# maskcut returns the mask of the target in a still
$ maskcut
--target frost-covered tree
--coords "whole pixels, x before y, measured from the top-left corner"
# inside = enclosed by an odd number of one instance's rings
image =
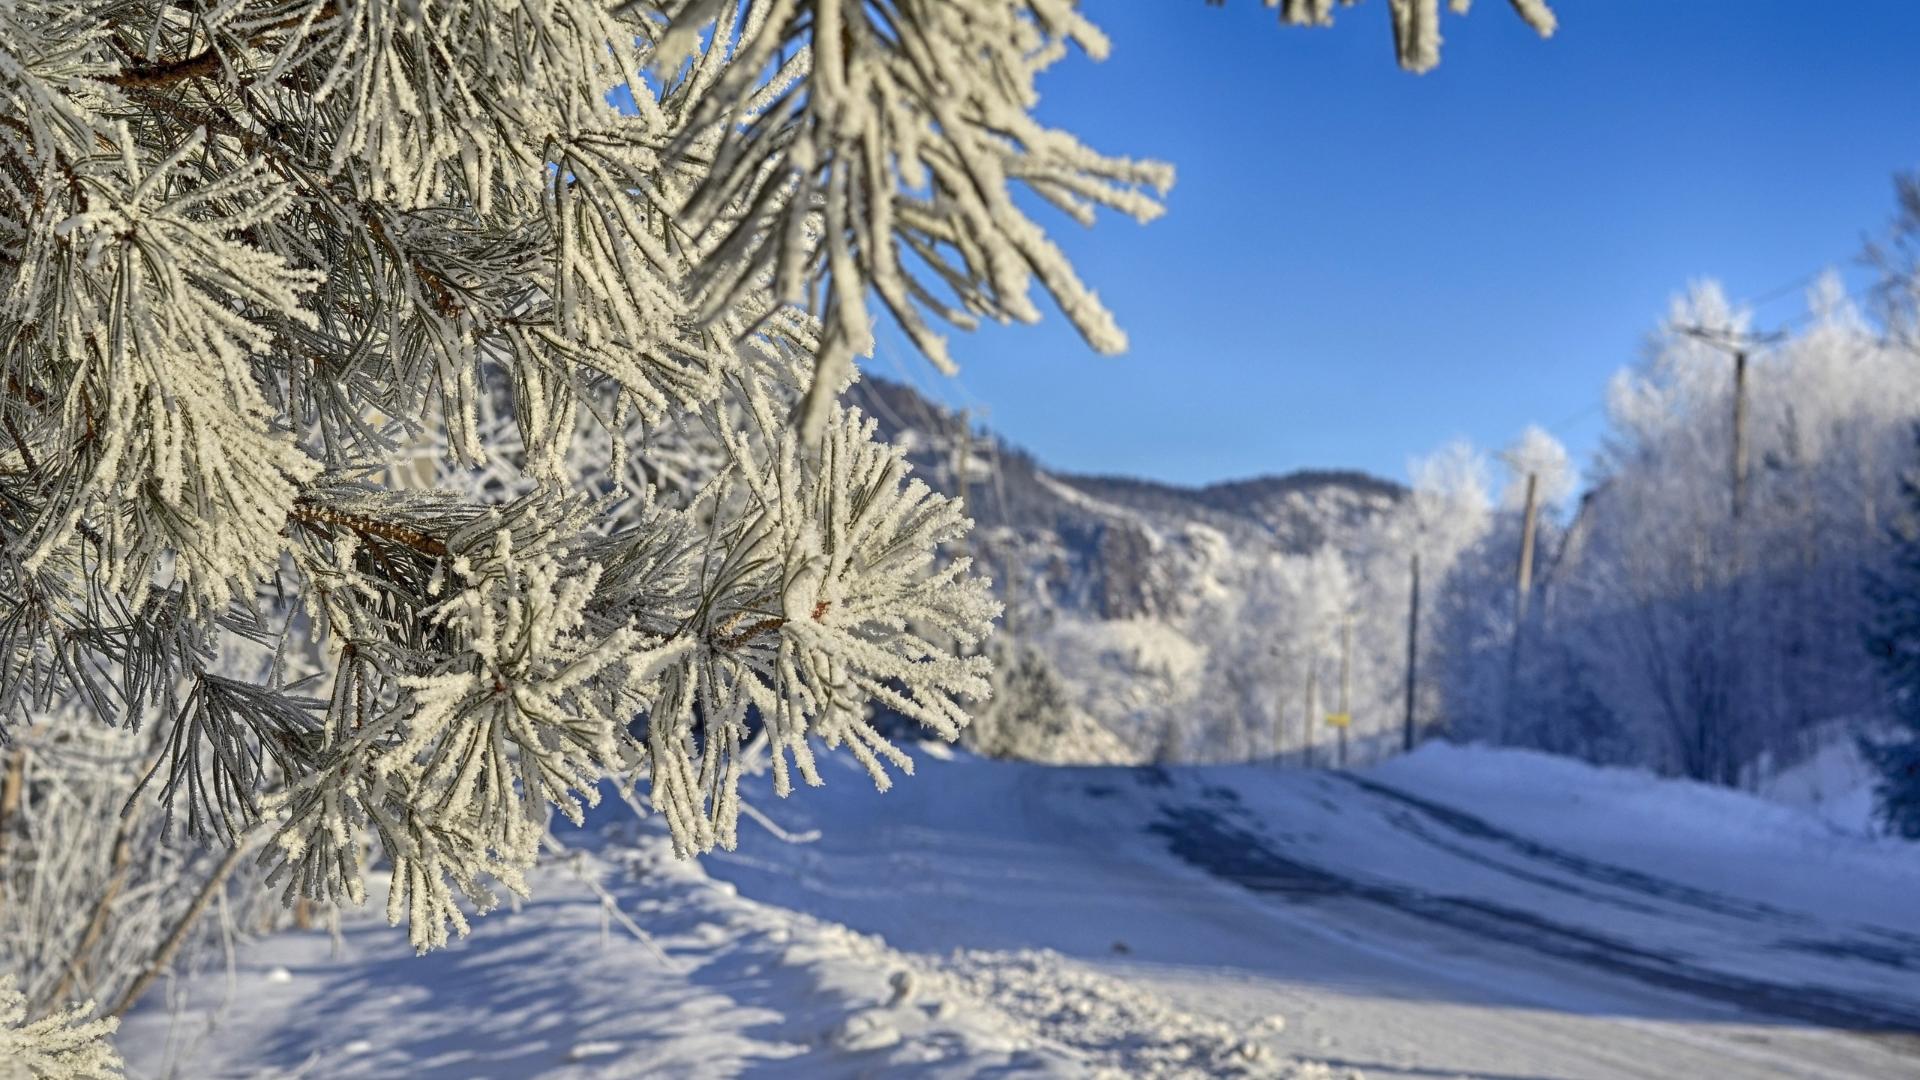
[[[1543,574],[1537,574],[1528,600],[1525,626],[1516,590],[1516,571],[1523,539],[1525,503],[1530,476],[1537,502],[1536,561],[1541,567],[1557,546],[1560,505],[1572,487],[1572,473],[1566,449],[1545,430],[1531,425],[1491,461],[1462,445],[1444,455],[1454,461],[1447,471],[1457,476],[1443,505],[1455,505],[1468,521],[1455,523],[1462,539],[1455,561],[1436,568],[1431,630],[1437,653],[1435,667],[1447,728],[1455,737],[1547,745],[1551,736],[1537,729],[1552,709],[1543,705],[1536,684],[1551,655],[1536,632],[1544,617]],[[1486,477],[1497,465],[1503,474],[1497,506],[1488,500]]]
[[[390,912],[425,949],[464,925],[459,900],[487,906],[495,884],[518,890],[549,809],[577,819],[602,780],[645,783],[685,854],[734,842],[743,742],[766,741],[779,791],[819,780],[813,746],[846,747],[878,776],[907,759],[865,721],[870,700],[952,739],[990,685],[978,644],[996,608],[968,563],[935,556],[967,523],[837,398],[884,313],[940,368],[952,366],[942,328],[1037,318],[1036,283],[1094,348],[1117,352],[1125,336],[1029,211],[1029,194],[1085,223],[1101,208],[1148,220],[1173,175],[1167,166],[1099,153],[1033,117],[1037,75],[1076,48],[1098,58],[1107,42],[1070,0],[658,0],[79,0],[57,4],[0,1],[0,734],[71,702],[97,723],[163,725],[165,752],[146,787],[185,832],[257,856],[289,897],[359,901],[367,839],[393,863]],[[1404,65],[1432,63],[1438,5],[1389,0]],[[318,659],[311,677],[233,677],[220,659],[246,644]],[[680,430],[692,455],[633,468]],[[1289,22],[1324,22],[1331,4],[1286,3]],[[489,474],[486,486],[430,482],[460,472]],[[1536,0],[1515,0],[1531,24],[1552,26]]]
[[[1560,506],[1573,492],[1577,480],[1569,454],[1564,445],[1549,432],[1537,425],[1529,425],[1499,456],[1508,468],[1508,478],[1501,497],[1503,508],[1523,510],[1530,478],[1538,506],[1550,508]]]
[[[1854,725],[1883,711],[1882,681],[1858,642],[1874,611],[1863,583],[1889,559],[1886,531],[1899,504],[1899,475],[1920,410],[1920,372],[1911,341],[1894,322],[1869,320],[1832,277],[1816,283],[1794,331],[1750,358],[1747,383],[1748,464],[1744,510],[1734,513],[1731,472],[1734,380],[1732,360],[1687,329],[1745,330],[1751,318],[1709,283],[1678,299],[1643,362],[1617,374],[1609,394],[1610,431],[1594,466],[1595,481],[1564,528],[1551,520],[1541,530],[1526,624],[1515,626],[1514,567],[1520,529],[1510,508],[1444,584],[1440,598],[1447,713],[1459,734],[1638,764],[1729,786],[1804,755],[1838,726]],[[1546,460],[1514,450],[1510,460]]]
[[[1905,503],[1892,528],[1893,550],[1885,568],[1870,578],[1869,591],[1874,607],[1868,635],[1869,647],[1882,672],[1889,694],[1890,710],[1899,727],[1899,735],[1883,740],[1867,740],[1862,747],[1881,774],[1876,790],[1878,812],[1890,830],[1909,839],[1920,839],[1920,470],[1909,470],[1902,476],[1901,491]],[[1920,444],[1920,428],[1915,428],[1916,442]]]
[[[1897,210],[1893,225],[1884,239],[1868,246],[1867,260],[1879,270],[1881,280],[1874,299],[1882,320],[1889,332],[1910,345],[1920,343],[1920,170],[1902,174],[1895,179]]]
[[[1574,529],[1577,549],[1554,577],[1559,632],[1623,728],[1646,732],[1645,744],[1664,747],[1657,763],[1696,778],[1734,784],[1763,754],[1792,757],[1800,735],[1873,709],[1878,683],[1854,643],[1866,615],[1860,575],[1880,558],[1908,426],[1920,412],[1920,384],[1911,350],[1867,323],[1830,280],[1810,293],[1810,325],[1752,361],[1749,372],[1749,491],[1747,512],[1733,514],[1729,470],[1733,383],[1730,360],[1677,332],[1665,335],[1648,363],[1616,380],[1610,405],[1616,427],[1600,466],[1603,480]],[[1741,328],[1747,318],[1713,288],[1702,288],[1675,307],[1673,325]]]
[[[981,754],[994,757],[1059,764],[1094,764],[1128,760],[1126,744],[1077,705],[1067,684],[1044,651],[1031,643],[1003,632],[995,634],[989,654],[994,661],[994,686],[991,698],[977,713],[963,736],[966,744]]]
[[[1295,724],[1279,723],[1282,732],[1292,730],[1292,740],[1280,739],[1275,751],[1302,751],[1315,744],[1324,746],[1334,733],[1324,730],[1324,714],[1339,711],[1338,657],[1344,620],[1350,618],[1367,625],[1395,621],[1391,612],[1364,610],[1359,597],[1365,586],[1354,566],[1328,546],[1309,554],[1290,558],[1283,563],[1275,583],[1285,599],[1273,605],[1284,613],[1283,632],[1275,636],[1274,672],[1286,680],[1275,689],[1272,707],[1283,719],[1303,700],[1308,680],[1316,685],[1317,715],[1301,715]],[[1354,678],[1360,692],[1356,698],[1370,706],[1379,704],[1386,696],[1377,676],[1382,666],[1368,646],[1375,640],[1373,634],[1359,633]],[[1379,708],[1352,709],[1370,720],[1383,715]],[[1323,751],[1317,760],[1324,763],[1335,759]]]

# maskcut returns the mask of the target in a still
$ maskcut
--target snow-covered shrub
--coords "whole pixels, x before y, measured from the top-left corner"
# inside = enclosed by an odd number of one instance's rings
[[[1060,764],[1107,764],[1131,762],[1137,758],[1122,739],[1092,716],[1073,699],[1071,688],[1044,651],[1034,645],[1003,633],[995,635],[990,651],[994,669],[994,688],[990,701],[978,711],[963,737],[968,746],[986,756]]]

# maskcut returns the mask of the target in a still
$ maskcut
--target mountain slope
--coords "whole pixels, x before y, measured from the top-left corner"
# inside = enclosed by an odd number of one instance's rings
[[[1054,472],[988,431],[966,431],[959,416],[929,401],[904,384],[869,377],[854,385],[848,399],[877,420],[882,435],[905,448],[918,476],[943,493],[964,491],[968,513],[976,521],[975,550],[1003,579],[1018,576],[1030,600],[1043,609],[1062,609],[1087,617],[1107,620],[1173,614],[1179,605],[1171,587],[1169,562],[1178,561],[1197,528],[1222,538],[1235,552],[1304,554],[1324,545],[1349,546],[1362,529],[1394,509],[1407,492],[1396,484],[1358,472],[1308,471],[1188,488],[1131,478],[1083,476]]]
[[[1169,531],[1191,523],[1205,524],[1237,539],[1264,538],[1282,550],[1299,554],[1335,542],[1406,496],[1402,486],[1357,471],[1307,470],[1191,488],[1128,477],[1079,475],[1047,469],[1026,453],[985,430],[963,437],[970,455],[964,476],[970,512],[981,526],[1070,531],[1123,521],[1144,522]],[[853,386],[847,398],[878,421],[882,435],[907,448],[922,477],[938,489],[952,493],[960,473],[954,463],[963,440],[961,417],[924,398],[906,384],[868,377]],[[1094,500],[1074,499],[1072,491]]]
[[[1053,761],[1127,761],[1245,757],[1281,753],[1274,720],[1262,718],[1274,695],[1226,708],[1218,683],[1236,680],[1240,698],[1262,696],[1254,680],[1218,673],[1280,656],[1276,634],[1301,636],[1327,617],[1312,604],[1360,607],[1364,580],[1408,504],[1405,488],[1361,473],[1310,471],[1189,488],[1134,479],[1060,474],[898,383],[868,379],[854,385],[849,399],[876,420],[882,435],[904,448],[919,477],[943,492],[962,493],[976,528],[956,554],[970,555],[993,580],[1008,608],[1003,627],[1008,637],[1038,650],[1053,665],[1079,712],[1114,737],[1032,750],[1025,755]],[[1398,634],[1399,617],[1387,631],[1368,622],[1360,628],[1365,654],[1355,663],[1355,699],[1369,723],[1384,722],[1385,709],[1366,708],[1397,675],[1376,662],[1375,632]],[[1243,618],[1248,597],[1266,596],[1269,610]],[[1319,602],[1303,595],[1270,599],[1286,590],[1323,595]]]

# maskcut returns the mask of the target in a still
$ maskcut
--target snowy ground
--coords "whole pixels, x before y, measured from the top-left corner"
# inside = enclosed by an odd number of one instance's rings
[[[229,975],[194,979],[134,1014],[119,1042],[139,1076],[483,1077],[1188,1075],[1548,1078],[1661,1077],[1920,1077],[1920,854],[1756,798],[1525,753],[1434,747],[1367,772],[1347,775],[1248,766],[1167,770],[1052,768],[986,762],[929,748],[915,777],[880,796],[852,769],[831,773],[827,789],[759,803],[797,843],[747,823],[739,852],[692,865],[674,862],[651,826],[575,837],[575,854],[540,872],[533,903],[479,920],[470,940],[415,960],[400,934],[368,920],[350,923],[337,947],[322,933],[276,935],[242,952]]]

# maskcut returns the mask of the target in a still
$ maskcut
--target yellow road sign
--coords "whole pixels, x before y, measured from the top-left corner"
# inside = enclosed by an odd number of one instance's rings
[[[1327,715],[1326,720],[1327,725],[1334,727],[1349,727],[1351,718],[1349,713],[1332,713]]]

